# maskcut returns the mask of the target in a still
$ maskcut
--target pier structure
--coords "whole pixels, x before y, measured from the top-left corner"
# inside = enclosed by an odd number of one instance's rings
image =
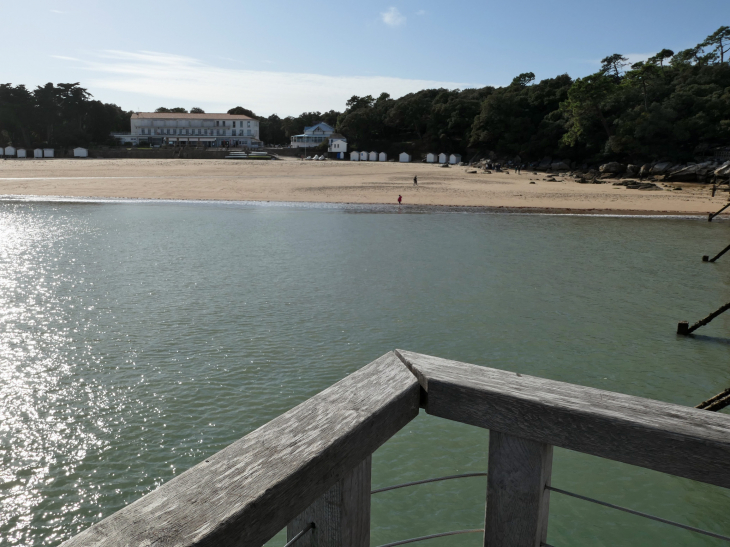
[[[371,454],[424,410],[427,414],[490,430],[485,519],[482,528],[449,531],[419,538],[394,538],[391,547],[434,537],[467,533],[481,534],[486,547],[546,547],[551,494],[570,496],[727,541],[729,537],[570,492],[551,482],[554,446],[730,489],[730,416],[714,412],[403,351],[395,349],[266,424],[148,494],[65,542],[64,547],[173,545],[178,546],[261,546],[286,527],[289,547],[370,547],[370,497],[380,492],[435,480],[462,479],[481,473],[438,478],[371,490]]]

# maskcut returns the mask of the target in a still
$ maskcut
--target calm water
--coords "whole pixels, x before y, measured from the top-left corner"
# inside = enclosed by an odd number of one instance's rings
[[[0,203],[0,545],[55,545],[148,492],[213,453],[395,347],[692,406],[730,385],[730,315],[717,319],[694,338],[675,337],[677,320],[695,320],[730,300],[730,258],[710,266],[699,259],[727,245],[728,223],[672,219],[632,219],[476,214],[396,214],[390,209],[163,203]],[[720,489],[556,448],[553,485],[730,535],[730,494]],[[375,487],[435,476],[486,470],[487,432],[422,414],[373,456],[373,483]],[[374,495],[372,545],[424,534],[483,525],[485,479],[463,479]],[[590,545],[720,545],[724,543],[553,493],[548,542],[558,547]],[[431,540],[429,547],[480,545],[478,535]],[[269,545],[284,545],[281,533]]]

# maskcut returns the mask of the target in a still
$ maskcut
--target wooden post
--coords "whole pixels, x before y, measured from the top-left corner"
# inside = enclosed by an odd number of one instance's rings
[[[682,321],[678,323],[677,334],[682,335],[688,335],[689,333],[689,323],[686,321]]]
[[[484,547],[539,547],[547,538],[549,503],[549,491],[545,487],[550,484],[553,449],[552,445],[536,442],[490,429],[487,495]]]
[[[372,457],[368,456],[317,500],[287,525],[287,542],[291,540],[311,523],[316,526],[297,541],[296,547],[370,547],[370,517],[371,463]]]

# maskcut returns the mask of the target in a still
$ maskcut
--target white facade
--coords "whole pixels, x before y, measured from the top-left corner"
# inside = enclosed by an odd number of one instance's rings
[[[54,149],[46,148],[44,149],[43,150],[43,156],[46,158],[53,158],[54,156]]]
[[[399,154],[399,162],[406,163],[410,162],[411,160],[411,155],[405,152],[403,152]]]
[[[368,152],[363,151],[361,152],[360,153],[360,161],[368,161]]]
[[[27,157],[26,150],[22,148],[18,149],[17,150],[17,157],[20,158],[25,158]],[[7,147],[6,150],[7,152]]]
[[[457,164],[461,163],[463,157],[459,154],[451,154],[449,158],[449,163],[452,164]]]
[[[443,163],[448,163],[449,158],[447,154],[443,153],[440,153],[438,157],[438,163],[445,164]]]
[[[353,161],[359,161],[360,157],[360,153],[357,151],[352,151],[350,154],[350,160]]]
[[[259,122],[245,115],[235,115],[219,113],[201,114],[171,113],[154,113],[138,112],[131,116],[131,133],[112,134],[122,144],[129,143],[133,144],[148,143],[153,145],[168,144],[192,146],[245,146],[255,148],[263,144],[259,139]]]
[[[371,151],[369,154],[369,161],[378,161],[378,153],[374,151]]]
[[[84,148],[80,147],[78,147],[74,149],[74,157],[88,157],[88,150]]]
[[[436,162],[438,158],[437,158],[436,154],[430,153],[429,152],[426,156],[426,159],[427,163],[434,163]]]
[[[15,156],[16,154],[16,149],[12,146],[7,146],[6,148],[5,146],[4,152],[5,156]]]
[[[36,158],[43,158],[43,150],[39,148],[38,149],[34,149],[33,157]]]
[[[328,152],[332,153],[343,154],[347,152],[347,141],[345,137],[337,134],[332,134],[329,139],[329,143]]]
[[[323,143],[328,141],[333,134],[335,134],[335,129],[324,122],[320,122],[314,125],[304,128],[304,133],[297,135],[291,136],[291,148],[311,148],[316,147]]]
[[[378,157],[378,158],[380,162],[384,162],[387,161],[387,155],[385,152],[381,152]]]

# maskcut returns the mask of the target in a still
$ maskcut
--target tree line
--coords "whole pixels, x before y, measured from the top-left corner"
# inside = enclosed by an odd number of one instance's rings
[[[260,121],[260,137],[266,144],[285,145],[306,127],[323,120],[348,138],[349,149],[386,151],[392,155],[405,150],[416,155],[429,151],[457,152],[467,156],[490,152],[499,157],[535,161],[545,157],[591,162],[614,160],[634,161],[667,158],[680,161],[706,154],[716,147],[730,145],[730,27],[722,26],[698,45],[680,52],[664,49],[645,61],[629,64],[626,57],[617,53],[604,58],[598,72],[576,80],[565,74],[537,82],[533,73],[519,74],[508,86],[458,90],[428,89],[393,99],[387,92],[377,96],[354,96],[346,103],[344,111],[306,112],[296,117],[260,116],[240,106],[227,111],[232,114],[245,114]],[[129,130],[129,111],[93,100],[79,84],[48,84],[30,92],[24,86],[0,85],[0,141],[58,144],[106,143],[110,131]],[[188,112],[183,108],[159,108],[157,112]],[[197,106],[189,111],[203,113]]]

